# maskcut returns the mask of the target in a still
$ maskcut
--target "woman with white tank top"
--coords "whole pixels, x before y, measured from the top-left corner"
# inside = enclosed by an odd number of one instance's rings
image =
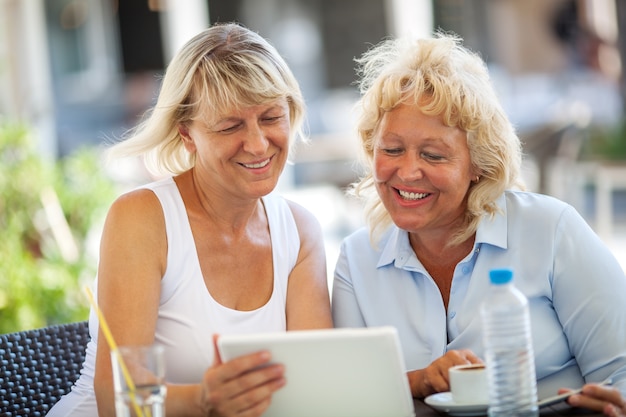
[[[112,156],[142,156],[149,170],[163,178],[122,195],[112,204],[103,229],[96,290],[98,302],[118,345],[143,345],[157,342],[165,346],[167,375],[166,416],[261,415],[270,403],[272,394],[286,383],[281,365],[262,366],[271,360],[264,351],[223,363],[215,353],[214,338],[218,334],[332,327],[323,242],[320,224],[308,210],[273,193],[294,141],[300,135],[304,112],[303,98],[295,78],[275,49],[259,35],[237,24],[217,24],[195,36],[177,53],[166,71],[157,103],[149,115],[128,138],[109,149]],[[97,315],[90,313],[90,341],[80,379],[50,412],[48,416],[115,416],[109,346],[99,330]]]

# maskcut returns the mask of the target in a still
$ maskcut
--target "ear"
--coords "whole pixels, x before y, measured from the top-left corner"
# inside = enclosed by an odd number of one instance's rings
[[[190,153],[194,153],[196,150],[195,144],[192,138],[189,133],[189,130],[187,126],[179,123],[178,127],[178,131],[184,146],[186,150]]]
[[[482,171],[479,169],[475,167],[471,169],[471,179],[472,183],[479,183],[482,175]]]

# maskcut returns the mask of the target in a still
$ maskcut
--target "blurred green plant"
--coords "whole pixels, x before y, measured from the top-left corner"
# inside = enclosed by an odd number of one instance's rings
[[[626,161],[626,121],[624,121],[612,126],[599,126],[591,129],[589,135],[589,139],[585,144],[582,155],[584,159],[590,159],[601,160],[609,162],[614,161]]]
[[[0,121],[0,334],[87,319],[88,306],[81,287],[95,276],[97,259],[87,248],[88,237],[96,229],[116,194],[115,184],[104,173],[100,166],[98,150],[94,148],[85,148],[57,161],[46,160],[37,152],[31,131],[26,126]]]

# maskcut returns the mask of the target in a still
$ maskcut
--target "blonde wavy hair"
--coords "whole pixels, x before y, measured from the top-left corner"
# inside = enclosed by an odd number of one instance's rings
[[[372,174],[374,146],[378,129],[384,114],[402,103],[419,105],[423,114],[441,116],[446,125],[459,128],[465,132],[472,165],[480,174],[480,181],[469,188],[464,223],[455,235],[451,237],[450,245],[455,245],[465,241],[476,232],[481,217],[495,214],[497,210],[495,200],[508,188],[525,189],[519,176],[522,159],[522,153],[520,141],[499,102],[491,83],[486,64],[478,55],[461,45],[461,40],[457,35],[438,32],[430,39],[412,39],[406,38],[385,40],[365,53],[357,61],[360,78],[359,85],[362,96],[357,106],[360,111],[357,127],[360,138],[364,169],[364,174],[358,182],[352,184],[350,191],[365,201],[365,217],[370,230],[370,238],[375,245],[392,221],[376,190]]]
[[[186,43],[171,61],[163,78],[157,102],[143,121],[125,135],[125,139],[108,149],[107,158],[134,156],[143,156],[147,169],[155,175],[168,174],[179,174],[195,166],[195,155],[186,152],[177,127],[193,120],[215,118],[234,108],[266,103],[283,97],[288,101],[290,116],[290,145],[294,144],[296,137],[305,138],[302,128],[305,112],[305,106],[300,88],[292,72],[274,47],[258,34],[236,23],[225,23],[215,25],[201,32]]]

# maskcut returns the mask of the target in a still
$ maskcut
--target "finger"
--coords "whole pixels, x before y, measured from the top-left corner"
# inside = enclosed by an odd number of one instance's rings
[[[217,410],[226,415],[246,413],[250,410],[263,409],[268,407],[271,401],[271,397],[274,392],[285,385],[284,372],[282,365],[275,365],[250,372],[228,382],[222,386],[220,392],[221,398],[214,398],[219,405]]]
[[[454,366],[467,364],[471,363],[466,358],[466,354],[459,350],[454,350],[448,352],[433,362],[427,369],[427,375],[431,385],[437,392],[446,391],[449,387],[449,369]]]
[[[284,380],[284,366],[279,364],[275,364],[256,369],[242,374],[238,377],[231,380],[225,385],[226,390],[232,392],[232,396],[234,397],[243,393],[261,388],[262,392],[267,391],[275,381]]]
[[[582,393],[573,395],[568,400],[569,404],[576,407],[586,408],[591,410],[604,412],[609,405],[613,405],[618,413],[623,415],[626,407],[623,399],[620,393],[617,389],[610,387],[603,387],[596,384],[588,384],[583,387]]]
[[[607,402],[588,396],[580,394],[575,394],[568,397],[567,403],[573,407],[584,408],[595,411],[602,411],[605,406]]]
[[[595,383],[591,383],[583,386],[581,393],[573,395],[568,399],[568,403],[575,407],[585,408],[596,411],[602,411],[605,415],[626,416],[626,403],[619,390],[613,387],[603,386]]]
[[[260,385],[258,385],[251,389],[243,391],[241,395],[237,396],[234,400],[239,406],[239,412],[251,409],[267,408],[271,402],[272,395],[286,384],[285,378],[281,376],[281,377],[269,380]]]
[[[425,375],[425,384],[432,388],[433,392],[443,392],[449,390],[449,375],[448,371],[449,367],[446,362],[442,361],[440,362],[435,362],[429,366],[426,370]]]
[[[474,352],[468,349],[462,349],[460,350],[452,350],[447,352],[443,357],[450,361],[450,366],[463,365],[468,364],[481,363],[482,365],[483,361]]]
[[[216,373],[216,377],[220,379],[216,382],[223,383],[230,381],[230,380],[239,378],[243,374],[251,372],[256,369],[268,366],[271,359],[270,353],[266,350],[257,352],[241,356],[222,363],[219,367],[219,372]]]
[[[204,375],[203,381],[211,404],[216,404],[229,400],[229,398],[237,394],[236,384],[228,386],[228,383],[253,370],[267,365],[271,358],[268,352],[263,351],[247,355],[222,363],[218,363],[207,370]]]
[[[239,417],[256,417],[262,415],[268,409],[271,404],[271,400],[267,398],[267,400],[260,402],[249,408],[244,410],[239,410],[234,413]],[[222,415],[226,415],[224,412]]]
[[[448,391],[450,387],[449,382],[449,368],[458,365],[463,365],[477,363],[483,363],[481,359],[470,350],[465,349],[459,350],[450,350],[430,364],[424,371],[423,376],[423,385],[428,388],[430,392],[439,392]]]
[[[606,386],[602,386],[594,383],[584,385],[582,390],[582,394],[605,401],[612,403],[616,405],[620,408],[624,406],[624,401],[621,394],[619,390],[613,387]]]
[[[216,366],[222,363],[222,361],[217,342],[218,342],[219,334],[213,334],[213,343],[214,351],[213,366]]]
[[[474,352],[468,349],[460,349],[462,350],[449,351],[454,354],[451,356],[455,358],[454,365],[477,364],[482,364],[483,362],[481,358],[477,356]]]
[[[619,409],[612,404],[609,404],[605,406],[602,413],[610,417],[620,417],[626,415],[623,413],[621,413]]]
[[[468,350],[464,350],[465,357],[470,363],[475,364],[482,364],[484,363],[482,359],[476,355],[473,351]]]

